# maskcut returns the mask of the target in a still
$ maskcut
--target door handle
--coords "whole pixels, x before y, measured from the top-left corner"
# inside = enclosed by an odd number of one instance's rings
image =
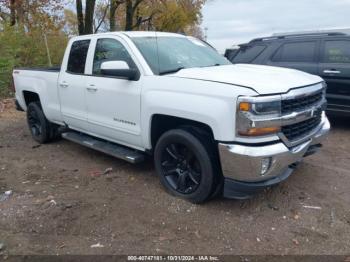
[[[328,74],[339,74],[342,72],[338,70],[324,70],[323,73]]]
[[[88,87],[86,89],[91,92],[96,92],[98,89],[94,86],[96,85],[90,84],[92,85],[88,85]]]
[[[61,84],[60,82],[60,87],[65,88],[67,88],[69,86],[66,82],[62,82]]]

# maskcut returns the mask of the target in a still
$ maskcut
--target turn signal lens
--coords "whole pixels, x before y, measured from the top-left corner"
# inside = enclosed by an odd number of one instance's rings
[[[250,106],[251,108],[250,103],[246,102],[241,102],[239,105],[240,112],[241,111],[250,111]]]
[[[261,128],[251,128],[249,129],[245,132],[239,132],[240,135],[247,136],[259,136],[266,135],[279,132],[280,131],[280,127],[265,127]]]

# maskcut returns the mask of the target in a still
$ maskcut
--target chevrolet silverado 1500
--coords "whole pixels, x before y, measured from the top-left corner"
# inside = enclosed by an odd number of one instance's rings
[[[274,185],[286,179],[295,167],[303,158],[317,151],[330,128],[325,112],[325,83],[320,77],[294,70],[274,67],[242,64],[233,65],[205,43],[197,39],[176,34],[151,32],[117,32],[74,37],[69,42],[60,68],[36,69],[16,68],[13,73],[18,107],[27,112],[27,120],[33,138],[42,144],[51,141],[59,136],[133,163],[143,161],[146,154],[154,155],[155,169],[164,187],[171,193],[197,203],[203,202],[218,194],[222,194],[227,197],[244,199],[261,189]]]

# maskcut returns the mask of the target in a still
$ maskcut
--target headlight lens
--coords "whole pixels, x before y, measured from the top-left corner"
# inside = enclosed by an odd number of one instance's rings
[[[238,101],[239,105],[237,109],[237,128],[239,136],[264,136],[276,133],[280,131],[280,126],[269,126],[259,127],[255,126],[254,119],[273,117],[277,117],[281,115],[281,101],[280,96],[275,96],[270,98],[264,97],[251,97],[247,98],[243,97],[239,98]]]
[[[260,115],[261,114],[265,115],[270,114],[279,114],[281,111],[281,101],[274,101],[272,102],[267,102],[257,103],[253,104],[252,108],[255,113]]]
[[[281,101],[273,101],[269,102],[240,102],[239,109],[240,111],[247,112],[251,112],[257,115],[265,115],[276,114],[280,114],[281,110]]]

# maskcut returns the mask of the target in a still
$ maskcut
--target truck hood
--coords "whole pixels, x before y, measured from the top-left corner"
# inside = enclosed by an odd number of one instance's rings
[[[187,78],[199,80],[217,82],[246,87],[254,90],[261,95],[270,94],[287,93],[290,89],[294,88],[306,86],[322,82],[323,80],[318,76],[313,75],[296,70],[277,67],[245,64],[238,64],[234,65],[231,65],[184,69],[174,74],[168,76],[174,77]]]

